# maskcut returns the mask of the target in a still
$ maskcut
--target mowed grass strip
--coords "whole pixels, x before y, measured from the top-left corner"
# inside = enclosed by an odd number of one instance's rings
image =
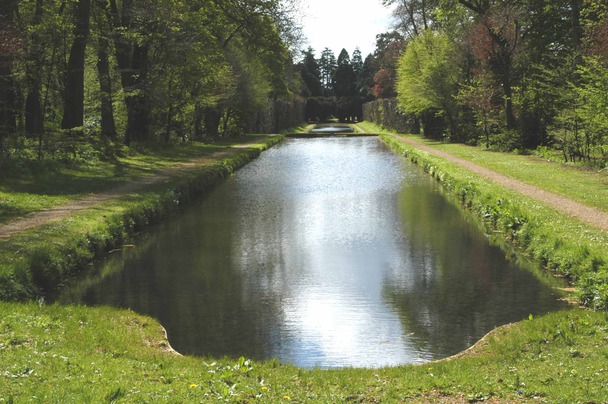
[[[435,141],[416,135],[401,135],[400,136],[410,138],[429,146],[469,161],[548,191],[567,197],[584,204],[608,212],[608,170],[600,170],[552,161],[535,156],[490,151],[482,147],[471,146],[455,143],[447,143]],[[393,133],[369,122],[361,122],[359,126],[372,133]]]
[[[608,313],[573,310],[555,313],[498,329],[467,353],[456,359],[423,364],[380,369],[306,370],[272,361],[252,361],[247,358],[214,358],[178,356],[170,351],[161,326],[152,319],[129,312],[108,308],[70,307],[51,305],[0,303],[0,398],[7,402],[273,402],[473,402],[489,400],[496,402],[549,402],[553,403],[606,402],[608,398]]]
[[[253,141],[255,137],[252,136],[214,143],[190,142],[181,144],[159,145],[142,145],[122,150],[115,158],[108,160],[95,158],[49,170],[40,171],[19,177],[0,178],[0,224],[29,213],[62,205],[91,194],[110,190],[124,184],[135,181],[143,176],[158,173],[168,168],[227,149],[245,142]]]

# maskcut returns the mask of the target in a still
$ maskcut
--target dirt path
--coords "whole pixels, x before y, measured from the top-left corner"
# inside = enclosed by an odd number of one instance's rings
[[[45,224],[63,219],[76,212],[83,211],[101,203],[132,193],[139,192],[152,185],[168,181],[180,173],[194,170],[208,164],[219,161],[235,155],[245,148],[257,142],[253,141],[246,143],[235,145],[225,150],[219,151],[207,156],[194,159],[187,162],[178,164],[162,172],[144,176],[137,180],[103,192],[93,194],[62,205],[28,214],[24,217],[12,220],[0,226],[0,240],[5,240],[20,232],[26,231]]]
[[[608,230],[608,213],[602,211],[598,209],[580,203],[573,200],[539,188],[496,172],[471,162],[433,148],[415,140],[392,134],[391,136],[416,148],[445,159],[461,166],[501,185],[512,189],[546,204],[555,209],[593,226],[604,230]]]
[[[74,213],[88,209],[100,203],[123,196],[127,194],[141,191],[151,185],[167,181],[181,172],[189,171],[210,163],[221,160],[236,154],[241,149],[249,146],[255,142],[236,145],[229,149],[183,163],[157,174],[153,174],[143,177],[136,182],[132,182],[104,192],[93,194],[72,202],[42,211],[34,212],[0,226],[0,240],[7,239],[16,234],[55,221],[60,220]],[[397,140],[407,143],[416,148],[450,161],[508,188],[518,191],[525,195],[538,200],[560,211],[591,225],[608,231],[608,214],[598,209],[587,206],[562,196],[541,189],[498,173],[468,161],[438,150],[412,139],[391,135]]]

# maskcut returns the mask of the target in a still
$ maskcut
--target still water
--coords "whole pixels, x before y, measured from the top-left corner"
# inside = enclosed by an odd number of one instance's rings
[[[469,347],[492,328],[561,307],[556,291],[507,259],[499,248],[490,246],[485,235],[442,195],[436,183],[420,170],[389,151],[377,138],[348,138],[289,139],[265,153],[214,190],[197,205],[171,219],[137,242],[137,247],[114,255],[92,276],[62,293],[60,302],[123,307],[157,318],[166,327],[172,347],[184,354],[278,359],[304,367],[375,367],[422,362],[449,356]]]

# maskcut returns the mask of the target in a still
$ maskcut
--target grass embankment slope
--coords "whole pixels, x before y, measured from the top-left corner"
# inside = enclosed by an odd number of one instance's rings
[[[271,362],[255,362],[235,358],[221,359],[178,356],[169,350],[161,326],[154,320],[129,312],[106,308],[65,307],[53,305],[2,303],[0,307],[0,400],[19,402],[218,402],[388,402],[417,401],[459,402],[489,400],[504,402],[607,402],[608,395],[608,313],[575,309],[528,320],[497,330],[466,354],[456,359],[423,365],[384,369],[304,370]],[[414,158],[429,171],[441,176],[448,189],[461,183],[444,172],[441,160],[431,164],[423,163],[428,156],[418,155]],[[491,221],[505,221],[499,213],[485,217]],[[459,168],[446,166],[454,176]],[[462,198],[476,206],[475,198]],[[60,229],[70,229],[72,225],[58,225]],[[410,150],[408,155],[412,158],[416,155]]]
[[[79,165],[77,169],[64,169],[41,174],[25,180],[7,180],[2,182],[0,190],[3,209],[0,213],[0,222],[14,219],[16,214],[32,214],[0,226],[0,301],[25,300],[35,298],[57,287],[76,270],[84,268],[93,260],[113,249],[119,248],[132,236],[150,224],[162,219],[192,198],[201,193],[258,155],[264,149],[279,141],[281,136],[241,138],[230,143],[209,144],[193,143],[136,153],[108,162],[95,161]],[[45,216],[42,221],[36,226],[38,216]],[[47,211],[33,213],[44,206]],[[52,192],[51,198],[44,196]]]
[[[381,133],[381,138],[395,150],[418,164],[444,185],[444,189],[472,212],[496,239],[539,261],[551,272],[569,279],[577,288],[577,298],[586,305],[597,309],[608,310],[608,233],[605,229],[605,217],[608,210],[608,174],[543,160],[535,157],[492,152],[469,146],[433,142],[417,136],[405,136],[418,143],[463,159],[538,188],[539,195],[545,190],[587,206],[591,206],[600,215],[595,226],[592,220],[584,222],[563,213],[559,207],[551,207],[535,198],[534,192],[528,195],[499,184],[458,164],[412,146],[370,124],[360,124],[368,129]]]
[[[458,359],[422,365],[383,369],[304,370],[272,362],[250,362],[245,360],[184,357],[168,352],[160,326],[153,320],[132,313],[104,308],[68,307],[3,303],[0,324],[0,395],[5,401],[26,402],[259,402],[379,402],[428,401],[461,402],[491,399],[502,402],[543,401],[554,403],[601,402],[608,400],[608,347],[608,330],[606,313],[577,311],[553,314],[498,330],[470,353]]]

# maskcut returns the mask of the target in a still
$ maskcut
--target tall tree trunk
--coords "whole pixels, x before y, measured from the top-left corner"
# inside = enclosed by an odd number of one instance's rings
[[[204,120],[206,132],[209,137],[216,139],[219,137],[219,127],[221,120],[222,115],[219,107],[206,107],[204,115]]]
[[[128,145],[131,141],[146,140],[150,138],[150,105],[147,90],[145,87],[147,79],[148,63],[148,45],[134,45],[131,67],[132,72],[127,79],[128,86],[125,90],[129,89],[131,93],[127,93],[126,97],[128,113],[128,119],[125,140]]]
[[[40,34],[37,30],[42,21],[43,15],[43,0],[36,0],[36,8],[33,23],[33,33],[30,39],[29,50],[29,55],[27,66],[27,93],[25,105],[25,130],[27,134],[33,137],[37,137],[42,135],[44,128],[44,114],[41,93],[42,89],[43,71],[44,45]]]
[[[117,62],[121,75],[121,82],[125,95],[125,103],[127,111],[127,128],[125,134],[125,144],[130,145],[133,140],[144,140],[150,138],[150,104],[145,86],[147,81],[148,59],[148,46],[144,44],[138,44],[128,36],[128,30],[132,28],[131,18],[133,11],[132,0],[123,0],[121,12],[119,12],[116,0],[110,0],[110,19],[114,33],[114,42]]]
[[[111,24],[107,0],[95,0],[93,4],[92,17],[95,24],[95,29],[98,33],[97,50],[97,64],[96,64],[100,89],[100,95],[101,135],[103,138],[115,140],[117,135],[114,115],[113,100],[113,87],[109,57],[110,47]]]
[[[516,128],[516,120],[513,107],[513,92],[511,83],[510,76],[505,76],[503,79],[503,89],[505,97],[505,101],[506,129],[511,130]]]
[[[575,0],[571,2],[572,14],[572,43],[574,51],[577,52],[580,50],[581,42],[583,34],[583,31],[580,20],[581,18],[580,0]]]
[[[109,46],[108,39],[103,35],[99,38],[97,67],[100,85],[101,111],[101,135],[106,138],[115,139],[116,135],[116,128],[113,109],[112,88],[112,81],[110,73],[110,67],[108,50]]]
[[[505,110],[506,130],[512,130],[516,128],[516,120],[513,107],[513,91],[511,75],[512,60],[510,54],[506,51],[502,58],[503,66],[501,66],[502,76],[502,83],[505,100]]]
[[[0,0],[0,35],[3,39],[0,44],[0,152],[4,147],[4,141],[8,136],[16,131],[16,93],[15,82],[12,75],[12,69],[18,46],[17,34],[14,27],[15,15],[17,11],[18,0]]]
[[[429,26],[427,16],[427,9],[426,11],[427,6],[425,1],[423,0],[421,2],[421,13],[423,21],[423,25],[425,29],[428,29]]]
[[[195,106],[193,125],[194,139],[197,140],[201,140],[203,136],[203,125],[204,113],[204,109],[198,102]]]
[[[67,72],[66,83],[64,93],[64,107],[62,125],[62,129],[70,129],[83,126],[84,114],[84,80],[85,52],[89,34],[89,24],[90,18],[91,0],[79,0],[76,9],[76,22],[74,32],[74,40],[71,49],[67,67]]]

